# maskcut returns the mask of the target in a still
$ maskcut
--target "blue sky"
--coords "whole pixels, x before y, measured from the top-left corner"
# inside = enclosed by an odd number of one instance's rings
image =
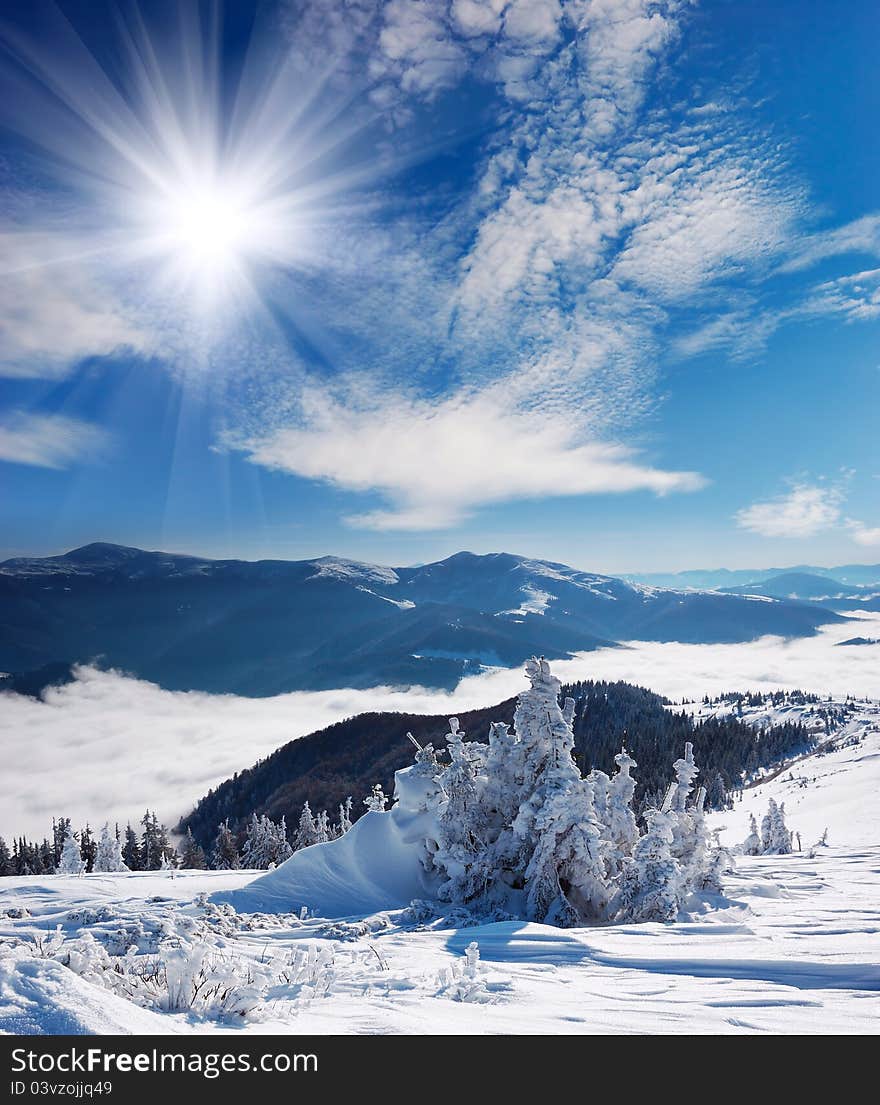
[[[877,5],[832,5],[791,0],[753,4],[659,0],[335,0],[296,2],[276,6],[145,4],[5,5],[0,26],[0,184],[4,239],[0,323],[0,555],[48,554],[96,539],[222,556],[297,558],[331,553],[398,564],[433,559],[461,549],[518,551],[605,572],[880,561],[880,151]]]

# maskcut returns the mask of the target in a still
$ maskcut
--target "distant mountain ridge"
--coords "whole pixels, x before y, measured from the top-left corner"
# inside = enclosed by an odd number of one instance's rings
[[[671,573],[624,573],[621,578],[647,585],[683,589],[729,590],[765,582],[775,577],[794,574],[826,577],[849,587],[880,587],[880,565],[851,564],[828,568],[808,565],[777,568],[734,569],[697,569]]]
[[[55,662],[100,662],[173,689],[265,696],[292,690],[388,684],[450,687],[481,666],[512,666],[537,653],[553,658],[633,639],[702,643],[743,641],[768,633],[799,637],[840,618],[833,611],[772,598],[649,587],[547,561],[504,553],[480,555],[462,551],[442,561],[411,567],[389,567],[330,557],[299,561],[224,561],[96,542],[52,558],[14,558],[0,564],[0,670],[24,672]]]

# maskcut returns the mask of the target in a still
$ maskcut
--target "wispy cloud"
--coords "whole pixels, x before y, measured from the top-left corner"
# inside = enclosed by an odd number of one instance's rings
[[[805,538],[813,536],[836,525],[840,520],[843,495],[839,488],[831,486],[798,484],[789,492],[775,498],[755,503],[736,514],[737,525],[765,537]]]
[[[820,314],[841,314],[847,322],[867,321],[880,317],[880,268],[873,269],[839,277],[822,283],[815,287],[805,306],[805,313]]]
[[[107,431],[90,423],[59,414],[34,414],[19,411],[4,415],[0,420],[0,461],[53,469],[63,469],[77,462],[95,460],[105,453],[111,443],[111,437]]]
[[[97,278],[94,266],[80,256],[90,248],[86,242],[9,226],[0,237],[2,276],[0,283],[0,372],[1,376],[50,378],[65,375],[71,364],[87,357],[108,355],[123,347],[147,352],[151,344],[146,327],[136,322],[132,311],[122,305],[111,283]]]
[[[839,227],[834,227],[804,236],[796,244],[791,257],[782,264],[781,272],[793,272],[810,267],[828,258],[852,254],[864,254],[880,256],[880,213],[872,213]]]
[[[697,473],[656,468],[641,462],[635,452],[622,446],[580,439],[577,427],[553,414],[511,410],[499,387],[479,393],[455,396],[436,403],[398,397],[386,406],[355,407],[317,394],[311,401],[307,426],[280,429],[267,438],[240,443],[255,463],[332,483],[348,490],[380,492],[394,507],[354,516],[351,524],[379,529],[431,529],[451,527],[478,506],[515,499],[646,490],[659,494],[699,489],[705,483]]]

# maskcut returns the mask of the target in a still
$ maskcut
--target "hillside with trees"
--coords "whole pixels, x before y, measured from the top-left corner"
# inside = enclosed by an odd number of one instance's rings
[[[286,822],[291,840],[306,801],[317,815],[327,809],[334,816],[340,804],[353,797],[353,819],[363,813],[362,799],[377,782],[387,795],[393,792],[394,772],[411,764],[412,746],[406,735],[411,732],[420,744],[441,747],[449,726],[446,715],[418,715],[395,713],[365,713],[291,742],[208,793],[180,823],[180,832],[190,831],[202,848],[212,849],[220,823],[226,823],[241,844],[251,814]],[[562,687],[562,696],[573,698],[574,760],[584,773],[597,769],[610,774],[623,744],[640,764],[634,806],[640,813],[648,801],[656,802],[668,779],[669,764],[686,742],[692,742],[707,790],[707,808],[722,808],[747,776],[797,750],[811,748],[816,738],[798,721],[756,728],[735,716],[696,719],[658,694],[624,682],[584,681]],[[486,743],[492,722],[512,723],[516,700],[510,699],[492,707],[458,714],[460,725],[469,740]]]

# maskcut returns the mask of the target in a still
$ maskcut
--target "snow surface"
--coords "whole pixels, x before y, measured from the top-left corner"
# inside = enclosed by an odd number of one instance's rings
[[[498,612],[495,616],[499,617],[508,616],[523,616],[528,614],[543,615],[549,603],[556,598],[549,592],[543,591],[529,583],[521,589],[523,600],[518,608]]]
[[[12,878],[0,880],[0,1030],[13,1033],[226,1032],[234,1023],[200,1015],[143,1008],[86,980],[55,958],[39,958],[30,949],[58,925],[71,941],[88,931],[103,943],[134,942],[140,956],[150,954],[157,934],[198,931],[255,971],[268,955],[290,956],[300,949],[333,962],[308,985],[283,984],[272,989],[243,1030],[256,1033],[726,1033],[876,1033],[880,1018],[880,821],[876,798],[880,784],[880,730],[873,702],[836,739],[843,747],[802,760],[749,791],[731,812],[711,815],[731,843],[745,838],[749,812],[764,813],[769,796],[785,803],[790,828],[800,832],[806,849],[828,826],[828,846],[788,856],[739,858],[737,870],[725,879],[725,897],[693,899],[679,922],[563,930],[513,920],[472,925],[393,908],[407,888],[388,880],[374,849],[399,848],[422,827],[388,813],[362,818],[361,838],[299,852],[301,889],[336,897],[336,909],[353,911],[353,920],[299,919],[288,879],[289,914],[255,915],[192,899],[204,891],[222,902],[268,902],[267,885],[282,893],[281,869],[255,879],[254,872],[202,872]],[[465,947],[476,941],[482,962],[475,981],[463,976]],[[353,884],[348,865],[367,851],[373,858]],[[324,882],[318,881],[316,854],[323,852]],[[24,906],[29,916],[6,916]],[[367,916],[352,907],[366,904]]]
[[[393,585],[399,583],[399,577],[393,569],[379,565],[330,556],[326,556],[309,562],[317,569],[313,579],[322,578],[332,578],[346,582],[360,582]]]

